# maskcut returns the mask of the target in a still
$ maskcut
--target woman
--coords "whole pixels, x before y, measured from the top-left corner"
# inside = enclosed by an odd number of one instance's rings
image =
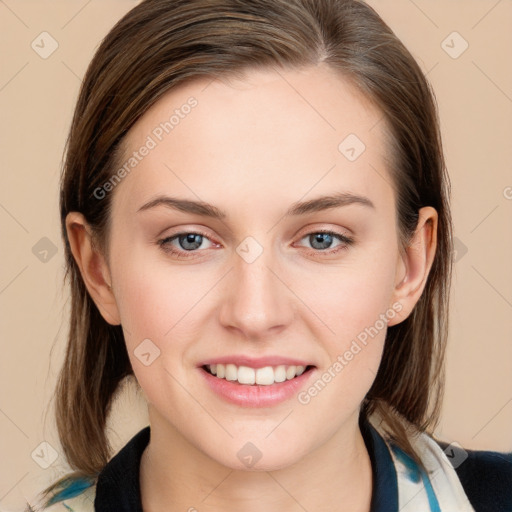
[[[452,254],[449,184],[445,169],[435,104],[428,83],[410,54],[369,5],[353,0],[146,0],[130,11],[104,39],[85,76],[69,136],[61,190],[61,220],[73,297],[68,348],[57,391],[57,421],[62,447],[74,472],[45,491],[47,509],[139,511],[299,510],[362,511],[511,510],[511,455],[477,451],[455,468],[452,449],[430,437],[440,409]],[[113,459],[104,427],[112,400],[123,379],[134,378],[147,399],[150,425],[137,434]]]

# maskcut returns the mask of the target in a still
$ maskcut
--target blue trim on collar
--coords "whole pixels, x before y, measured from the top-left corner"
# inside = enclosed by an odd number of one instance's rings
[[[420,468],[414,459],[402,450],[396,444],[391,444],[391,448],[396,457],[405,467],[407,472],[407,476],[411,481],[416,482],[422,480],[429,504],[429,508],[431,512],[442,512],[434,490],[428,476],[424,470]]]

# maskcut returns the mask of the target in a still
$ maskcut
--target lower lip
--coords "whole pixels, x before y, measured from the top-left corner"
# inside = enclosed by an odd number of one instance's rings
[[[315,368],[310,369],[299,376],[283,382],[270,385],[247,385],[214,376],[202,367],[198,368],[209,386],[215,393],[229,402],[244,407],[270,407],[285,401],[296,395],[299,391],[314,373]]]

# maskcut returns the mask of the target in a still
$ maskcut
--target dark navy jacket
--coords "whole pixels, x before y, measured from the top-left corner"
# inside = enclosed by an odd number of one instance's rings
[[[456,469],[458,476],[471,503],[476,512],[512,512],[512,454],[484,451],[468,451],[468,458]],[[148,426],[135,435],[105,467],[98,479],[94,504],[96,512],[143,512],[142,508],[139,481],[139,471],[141,456],[150,439],[150,427]],[[380,435],[369,422],[360,422],[361,430],[371,459],[373,474],[373,491],[371,505],[371,512],[399,512],[398,503],[398,492],[396,471],[388,447]],[[437,442],[443,449],[447,448],[447,443]]]

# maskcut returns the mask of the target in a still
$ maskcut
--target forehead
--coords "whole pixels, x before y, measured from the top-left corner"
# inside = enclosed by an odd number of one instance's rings
[[[125,168],[125,176],[114,192],[120,202],[133,213],[146,200],[159,193],[169,193],[216,203],[220,193],[227,202],[230,198],[245,197],[246,208],[274,200],[289,204],[308,194],[313,196],[333,188],[372,196],[375,203],[392,199],[391,181],[386,170],[386,131],[381,112],[341,74],[323,64],[294,70],[248,70],[243,79],[215,80],[206,77],[193,80],[168,92],[149,109],[128,132],[124,142],[125,152],[119,164]]]

